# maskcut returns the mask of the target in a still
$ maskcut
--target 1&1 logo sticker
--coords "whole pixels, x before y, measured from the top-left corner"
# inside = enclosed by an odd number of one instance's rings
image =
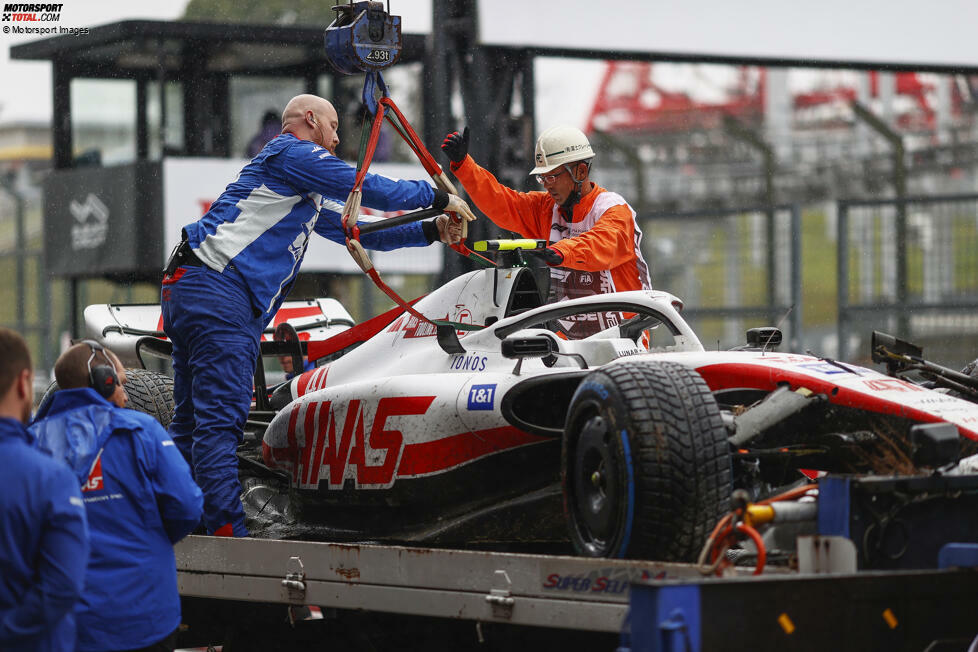
[[[474,385],[470,388],[468,396],[468,410],[493,410],[494,397],[496,389],[496,384],[484,384],[482,385]]]

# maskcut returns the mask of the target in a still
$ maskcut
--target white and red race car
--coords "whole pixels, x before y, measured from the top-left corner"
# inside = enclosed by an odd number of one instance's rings
[[[623,292],[544,304],[529,268],[504,266],[464,274],[417,301],[413,308],[439,325],[396,310],[356,326],[341,305],[331,300],[287,303],[276,320],[295,326],[290,343],[263,343],[264,354],[303,353],[324,364],[266,392],[262,373],[248,439],[241,449],[244,499],[252,530],[260,536],[485,546],[523,543],[570,543],[581,555],[693,561],[710,529],[727,510],[733,488],[746,488],[755,498],[797,481],[803,471],[903,473],[920,464],[938,466],[934,450],[966,454],[978,441],[978,405],[958,395],[976,396],[967,376],[950,381],[956,392],[932,388],[909,372],[936,376],[914,352],[883,338],[875,345],[893,375],[820,357],[776,352],[777,329],[757,329],[753,343],[734,351],[707,351],[681,316],[681,300],[664,291]],[[85,312],[89,334],[131,360],[167,350],[152,306],[91,306]],[[580,341],[561,335],[571,322],[600,320],[610,326]]]

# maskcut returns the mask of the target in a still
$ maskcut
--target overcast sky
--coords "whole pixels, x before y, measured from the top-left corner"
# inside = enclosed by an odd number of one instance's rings
[[[685,52],[688,47],[703,53],[713,49],[732,54],[763,56],[820,56],[838,59],[951,63],[978,66],[973,34],[978,18],[978,0],[943,0],[929,5],[915,0],[822,0],[818,5],[786,3],[781,0],[753,0],[749,3],[726,0],[687,0],[682,3],[625,2],[634,20],[624,25],[609,12],[577,11],[592,6],[592,0],[560,0],[561,8],[576,9],[550,14],[545,22],[534,19],[513,23],[513,17],[544,5],[526,5],[524,0],[488,0],[479,4],[483,38],[490,42],[518,42],[552,46],[607,47],[608,33],[616,34],[614,47]],[[584,128],[604,69],[603,61],[587,60],[571,61],[539,58],[536,65],[537,119],[541,128],[564,122]],[[0,124],[20,120],[51,120],[50,63],[11,61],[9,46],[43,36],[0,34]],[[59,26],[77,28],[139,18],[168,20],[180,17],[188,0],[64,0]],[[656,65],[656,82],[670,90],[684,90],[696,96],[721,88],[732,69],[704,66]],[[431,30],[431,0],[393,0],[391,10],[403,17],[404,31],[425,33]],[[789,87],[809,86],[818,75],[796,71],[789,77]],[[581,16],[587,16],[588,30],[583,34],[576,29],[582,24]]]
[[[46,37],[34,35],[17,35],[0,33],[0,111],[0,124],[16,120],[36,120],[49,121],[51,117],[51,81],[50,62],[34,62],[10,61],[9,46]],[[158,0],[135,2],[128,0],[63,0],[60,22],[54,23],[22,23],[4,22],[4,26],[17,25],[75,27],[87,27],[114,22],[119,20],[140,18],[172,20],[182,14],[188,0]]]
[[[20,120],[34,120],[49,121],[51,117],[51,65],[46,62],[10,61],[9,50],[11,45],[46,38],[45,36],[4,34],[0,31],[0,124]],[[3,22],[4,26],[21,25],[75,27],[89,27],[130,19],[172,20],[182,15],[188,0],[64,0],[59,23],[23,23]],[[428,32],[431,24],[431,0],[394,0],[391,13],[402,15],[406,32]]]

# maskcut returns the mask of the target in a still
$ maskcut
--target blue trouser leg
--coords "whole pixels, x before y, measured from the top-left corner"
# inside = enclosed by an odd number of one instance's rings
[[[171,437],[190,467],[193,469],[192,448],[195,422],[194,418],[193,395],[191,389],[192,378],[190,374],[189,357],[187,346],[176,333],[172,333],[170,337],[173,348],[172,356],[174,377],[174,414],[168,429]],[[168,324],[168,318],[164,316],[164,324]],[[169,311],[164,307],[164,315]]]
[[[163,302],[164,329],[173,342],[175,415],[170,427],[171,436],[191,463],[195,478],[204,493],[204,522],[209,533],[231,531],[236,536],[247,536],[240,496],[236,449],[241,440],[252,397],[252,382],[262,325],[253,315],[249,296],[241,281],[230,273],[220,274],[204,267],[189,268],[180,280],[164,289]]]

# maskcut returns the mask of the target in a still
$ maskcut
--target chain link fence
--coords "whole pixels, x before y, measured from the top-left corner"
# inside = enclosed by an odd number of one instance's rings
[[[954,194],[879,200],[842,200],[838,202],[838,318],[839,358],[869,357],[868,340],[871,330],[882,330],[924,345],[927,358],[954,366],[961,366],[975,358],[978,347],[978,244],[978,194]]]
[[[794,350],[803,345],[801,269],[801,209],[797,204],[677,212],[647,213],[639,218],[643,234],[643,253],[651,268],[653,287],[671,292],[685,303],[683,315],[698,334],[705,347],[729,348],[745,343],[745,329],[758,326],[779,326],[784,332],[785,347]]]

